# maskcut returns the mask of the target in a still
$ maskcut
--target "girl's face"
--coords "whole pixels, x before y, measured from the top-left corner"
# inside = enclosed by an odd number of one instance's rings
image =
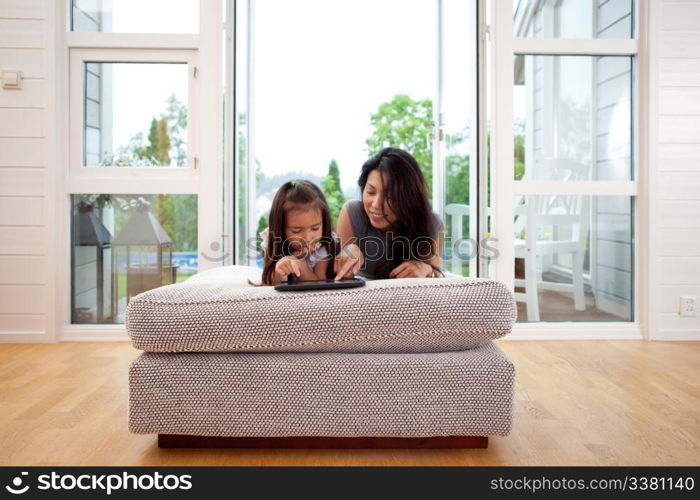
[[[285,228],[285,239],[290,242],[290,246],[294,255],[303,255],[315,251],[319,245],[322,236],[323,222],[321,211],[316,207],[310,207],[303,209],[298,209],[292,210],[286,213]]]
[[[387,200],[384,196],[384,187],[388,180],[388,176],[386,173],[380,174],[379,169],[374,169],[369,173],[365,187],[363,191],[363,205],[372,226],[380,230],[386,231],[396,221],[396,216],[389,206]]]

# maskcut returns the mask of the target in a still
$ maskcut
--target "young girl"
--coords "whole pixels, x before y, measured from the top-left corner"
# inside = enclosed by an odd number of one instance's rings
[[[333,279],[335,275],[332,262],[338,252],[338,239],[332,231],[331,214],[322,191],[313,183],[303,180],[286,182],[276,192],[269,215],[269,227],[261,233],[264,262],[262,277],[262,285],[272,285],[287,280],[288,275],[295,274],[299,280],[318,280]]]

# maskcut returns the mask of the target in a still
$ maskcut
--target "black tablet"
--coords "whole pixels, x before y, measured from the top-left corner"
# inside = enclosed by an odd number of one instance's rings
[[[285,282],[281,282],[273,287],[279,291],[295,291],[318,290],[338,289],[360,287],[365,285],[365,281],[359,278],[344,278],[338,281],[332,280],[304,280],[292,279]]]

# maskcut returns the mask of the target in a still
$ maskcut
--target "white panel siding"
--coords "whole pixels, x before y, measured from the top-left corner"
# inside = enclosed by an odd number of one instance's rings
[[[658,187],[661,199],[697,199],[700,195],[700,170],[689,172],[662,172],[658,180]]]
[[[595,155],[593,168],[596,181],[630,181],[632,168],[631,153],[631,59],[627,57],[608,57],[594,58],[594,111]],[[594,292],[597,307],[617,315],[624,314],[629,318],[632,305],[633,253],[631,231],[630,203],[628,197],[598,197],[593,204],[593,223],[592,244],[596,251],[592,271]],[[598,3],[596,21],[596,36],[600,38],[630,38],[632,26],[631,2],[617,0]]]
[[[0,89],[0,107],[42,108],[45,106],[44,98],[45,92],[43,80],[35,79],[24,79],[22,83],[22,89],[16,90],[4,90]],[[22,69],[22,66],[16,66],[11,69]]]
[[[43,226],[46,216],[44,202],[44,198],[14,197],[6,197],[0,196],[0,226]]]
[[[696,2],[684,2],[680,3],[672,2],[664,2],[661,11],[662,12],[661,23],[662,29],[685,30],[698,30],[698,19],[700,19],[700,4]]]
[[[666,115],[700,115],[700,87],[696,88],[661,88],[659,94],[659,113]]]
[[[0,256],[0,285],[25,285],[30,284],[34,285],[45,284],[47,268],[46,263],[46,257],[42,256]]]
[[[45,188],[45,174],[43,168],[0,168],[0,196],[39,196],[43,195]]]
[[[44,25],[44,21],[38,20],[0,19],[0,47],[7,48],[43,48],[45,43]]]
[[[658,207],[658,217],[659,227],[664,228],[688,228],[693,229],[700,228],[700,199],[686,200],[670,200],[666,199],[659,202]]]
[[[47,316],[44,314],[22,314],[0,313],[0,341],[3,333],[44,332],[47,328]]]
[[[697,163],[700,156],[700,143],[663,143],[658,145],[658,153],[659,157],[658,168],[661,171],[697,171],[698,167]]]
[[[54,336],[54,282],[52,274],[54,254],[54,242],[52,238],[53,216],[50,204],[55,187],[53,183],[55,163],[47,157],[47,138],[55,134],[47,110],[56,104],[47,102],[47,95],[51,95],[56,82],[46,79],[52,72],[54,54],[53,35],[56,31],[53,25],[60,3],[49,0],[0,0],[0,69],[18,69],[23,75],[22,88],[18,90],[0,90],[0,343],[5,339],[16,340],[26,334],[29,341],[51,340]]]
[[[5,255],[44,255],[46,250],[45,236],[46,230],[42,227],[0,227],[0,256]]]
[[[652,99],[658,99],[658,115],[650,117],[657,125],[656,153],[651,159],[651,181],[655,186],[652,200],[653,224],[650,229],[654,242],[649,265],[654,271],[650,289],[652,338],[700,339],[700,316],[688,318],[679,316],[680,295],[700,296],[700,27],[700,0],[680,2],[664,0],[656,4],[658,15],[652,24],[657,42],[656,75],[658,88],[652,90]]]
[[[38,49],[31,50],[27,49],[20,50],[0,48],[0,68],[21,69],[24,78],[43,78],[45,74],[44,50]]]
[[[665,58],[698,58],[700,54],[698,54],[698,47],[700,47],[700,31],[663,31],[659,40],[659,47],[660,57]]]
[[[43,139],[29,138],[0,138],[0,167],[39,167],[45,165],[45,152]]]
[[[0,285],[0,314],[45,314],[46,292],[46,286],[16,285],[10,286]]]
[[[45,130],[44,113],[44,109],[0,108],[0,137],[11,138],[40,138],[44,137]]]
[[[700,87],[700,59],[684,59],[669,58],[659,61],[659,82],[662,87],[684,86],[689,87]]]
[[[3,0],[0,3],[0,18],[5,19],[22,19],[27,20],[34,19],[36,20],[45,18],[45,9],[44,0]]]
[[[660,287],[659,302],[659,312],[662,313],[678,315],[680,308],[680,296],[693,296],[700,297],[700,285],[664,285]],[[683,321],[687,321],[687,319],[683,319]],[[666,327],[670,327],[670,325],[666,325]]]

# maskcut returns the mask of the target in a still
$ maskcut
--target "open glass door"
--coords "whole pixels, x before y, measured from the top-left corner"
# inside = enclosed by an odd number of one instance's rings
[[[235,76],[235,134],[237,263],[261,266],[262,260],[256,235],[267,225],[267,215],[276,189],[288,179],[303,178],[319,184],[326,196],[335,220],[345,200],[362,197],[356,183],[364,160],[388,145],[408,150],[419,162],[432,196],[433,211],[439,213],[445,224],[444,269],[459,275],[477,276],[476,243],[477,172],[477,0],[359,0],[345,3],[302,0],[292,3],[282,0],[235,0]]]
[[[434,107],[437,118],[434,143],[439,146],[432,151],[436,168],[433,190],[433,209],[441,215],[445,225],[444,266],[448,272],[462,276],[475,276],[479,273],[477,267],[478,235],[477,212],[478,202],[477,192],[478,188],[478,148],[479,140],[477,84],[479,74],[477,60],[477,1],[465,2],[461,0],[437,0],[438,35],[437,46],[437,96]]]

